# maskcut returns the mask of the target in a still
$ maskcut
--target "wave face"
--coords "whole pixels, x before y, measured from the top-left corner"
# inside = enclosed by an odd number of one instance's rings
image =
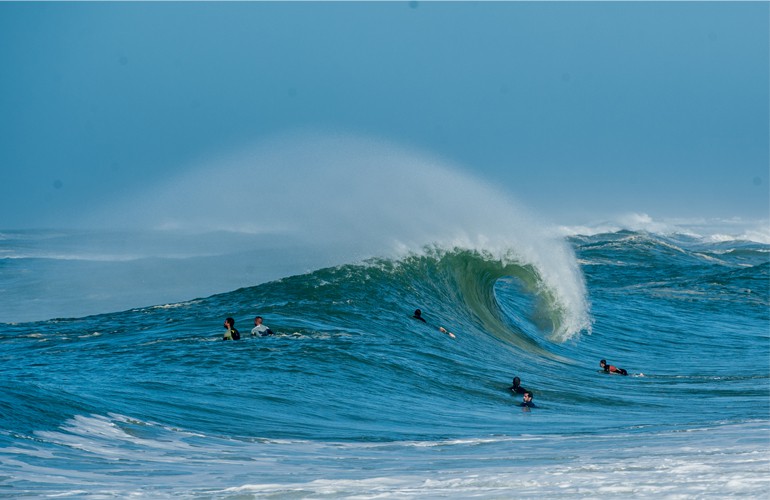
[[[623,231],[569,239],[587,291],[579,306],[563,301],[570,294],[553,287],[559,273],[504,252],[434,246],[400,256],[337,265],[195,300],[85,317],[0,325],[4,373],[0,403],[0,491],[16,497],[60,494],[82,496],[320,497],[419,496],[592,496],[613,491],[634,495],[759,495],[770,487],[766,474],[770,456],[770,374],[768,369],[770,306],[770,246],[746,241],[711,242],[700,239]],[[525,412],[506,389],[515,375],[534,393],[537,408]],[[244,336],[240,342],[221,342],[222,320],[231,315]],[[259,313],[276,335],[262,338],[249,336],[252,318]],[[598,372],[600,358],[629,370],[629,378]],[[427,324],[411,318],[415,308],[422,308]],[[437,330],[441,325],[457,335],[455,340]],[[43,265],[39,259],[21,259],[28,266]]]

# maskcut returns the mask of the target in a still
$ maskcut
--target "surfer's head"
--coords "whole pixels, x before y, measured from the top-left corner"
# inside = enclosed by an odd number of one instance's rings
[[[414,317],[419,318],[421,317],[421,311],[420,309],[416,309],[414,312]]]
[[[520,378],[518,377],[514,377],[513,380],[513,386],[515,387],[519,387],[520,385]]]
[[[233,318],[229,317],[225,319],[224,326],[226,328],[231,328],[233,327],[235,322]]]
[[[600,362],[600,367],[604,368],[606,365],[606,360],[602,359]]]

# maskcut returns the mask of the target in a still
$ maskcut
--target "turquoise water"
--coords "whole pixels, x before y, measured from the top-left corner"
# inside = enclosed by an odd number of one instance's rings
[[[770,490],[770,246],[756,242],[621,232],[569,238],[567,258],[522,259],[517,252],[431,247],[400,255],[294,273],[284,264],[294,256],[273,257],[280,279],[205,297],[88,316],[0,324],[3,376],[0,380],[0,495],[14,498],[68,495],[82,497],[367,498],[376,497],[594,497],[605,494],[701,497],[760,496]],[[67,269],[82,282],[105,266],[122,266],[138,274],[167,267],[168,262],[59,260],[29,252],[30,234],[5,235],[0,273],[5,301],[20,317],[32,312],[40,290],[31,276],[54,265]],[[526,412],[506,389],[515,375],[534,393],[536,408]],[[231,315],[244,336],[240,342],[221,342],[222,320]],[[248,334],[256,313],[277,335],[254,339]],[[629,377],[601,374],[598,364],[602,358],[629,371]],[[69,290],[67,302],[87,302],[88,289]],[[416,307],[423,309],[428,325],[410,318]],[[457,335],[453,340],[437,330],[442,325]]]

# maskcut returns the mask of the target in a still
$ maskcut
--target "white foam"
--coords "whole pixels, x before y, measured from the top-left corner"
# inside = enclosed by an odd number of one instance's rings
[[[165,497],[255,495],[353,498],[400,497],[493,498],[504,497],[592,497],[609,494],[643,497],[693,498],[713,495],[762,497],[770,488],[770,448],[767,439],[770,422],[754,422],[672,430],[630,429],[626,433],[563,435],[493,436],[447,440],[388,442],[330,442],[307,440],[236,440],[196,434],[118,415],[75,417],[58,431],[39,432],[27,445],[0,449],[0,469],[21,497],[28,487],[36,495],[60,494],[93,497],[108,493],[114,497]]]

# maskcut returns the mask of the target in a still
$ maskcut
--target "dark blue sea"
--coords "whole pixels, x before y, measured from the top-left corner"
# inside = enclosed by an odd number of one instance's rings
[[[222,233],[204,246],[200,236],[63,231],[3,231],[0,239],[0,498],[570,498],[629,497],[682,498],[765,497],[770,483],[770,244],[749,239],[618,230],[502,245],[436,243],[349,259],[327,248],[303,249],[277,238],[268,245],[253,245],[252,237]],[[535,408],[523,408],[508,388],[516,375],[534,395]],[[243,340],[222,342],[224,317],[233,316]],[[254,316],[261,315],[275,336],[251,337]],[[628,376],[604,374],[598,366],[601,358],[628,371]],[[410,317],[420,307],[428,323]]]

